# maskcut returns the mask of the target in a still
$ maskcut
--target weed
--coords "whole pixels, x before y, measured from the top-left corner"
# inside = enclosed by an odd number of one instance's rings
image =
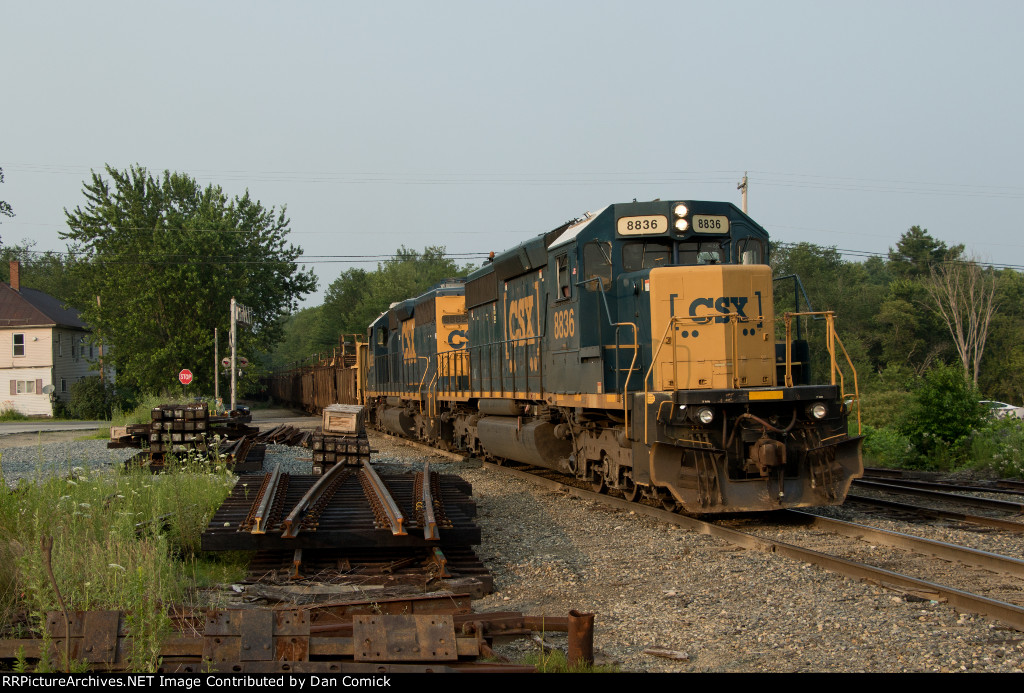
[[[29,670],[27,657],[23,646],[19,646],[16,652],[15,661],[13,668],[14,672],[19,673],[28,673]]]
[[[0,407],[0,421],[25,421],[30,419],[30,417],[14,409],[12,403],[8,402],[4,402]]]
[[[55,581],[64,596],[69,610],[124,609],[134,645],[129,657],[133,670],[153,671],[159,664],[160,643],[172,627],[163,605],[184,602],[192,594],[181,576],[188,573],[187,566],[203,562],[197,559],[201,532],[235,482],[227,471],[212,473],[205,467],[185,459],[158,477],[139,469],[87,470],[71,466],[66,477],[40,477],[33,483],[22,482],[14,491],[0,485],[0,615],[9,616],[17,609],[27,609],[31,615],[34,631],[46,638],[45,614],[57,608],[57,596],[47,576],[40,548],[40,536],[54,536],[52,567]],[[53,670],[55,663],[42,660],[39,671]],[[64,662],[64,669],[78,665]]]
[[[553,649],[546,653],[542,648],[537,651],[530,653],[524,658],[525,663],[536,668],[541,673],[618,673],[618,668],[613,665],[593,665],[581,663],[570,666],[564,653],[558,649]]]

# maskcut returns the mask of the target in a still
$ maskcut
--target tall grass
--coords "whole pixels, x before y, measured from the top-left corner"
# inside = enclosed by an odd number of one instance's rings
[[[46,611],[59,610],[57,596],[47,575],[41,546],[44,536],[53,537],[52,564],[55,580],[69,610],[116,609],[128,611],[128,625],[133,636],[132,669],[149,672],[156,667],[161,638],[170,628],[167,605],[194,602],[195,594],[190,590],[195,581],[200,535],[216,508],[227,496],[236,479],[222,469],[212,473],[200,464],[171,464],[167,473],[155,476],[139,469],[94,470],[72,469],[69,476],[42,478],[9,489],[0,473],[0,616],[6,624],[17,610],[31,613],[30,628],[41,630]]]

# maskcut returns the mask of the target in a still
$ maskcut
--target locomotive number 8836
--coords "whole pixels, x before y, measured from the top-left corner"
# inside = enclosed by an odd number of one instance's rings
[[[444,448],[556,469],[589,480],[595,490],[617,489],[627,498],[647,497],[689,513],[749,511],[842,503],[852,480],[862,474],[861,438],[849,435],[847,396],[836,355],[837,339],[830,314],[826,323],[831,372],[822,385],[809,382],[806,342],[786,337],[777,341],[768,232],[730,203],[658,200],[611,205],[498,254],[466,278],[445,281],[426,293],[394,305],[370,326],[360,366],[365,401],[378,428]]]

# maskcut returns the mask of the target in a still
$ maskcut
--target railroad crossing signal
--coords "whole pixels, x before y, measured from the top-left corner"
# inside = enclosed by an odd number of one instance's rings
[[[182,385],[186,385],[190,384],[193,379],[193,374],[190,370],[186,368],[181,370],[178,375],[178,378]]]

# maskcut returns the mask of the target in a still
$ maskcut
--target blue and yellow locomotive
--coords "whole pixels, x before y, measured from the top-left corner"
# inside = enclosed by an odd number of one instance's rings
[[[832,373],[827,384],[808,384],[805,344],[787,335],[777,344],[768,233],[731,203],[659,200],[612,205],[550,231],[492,258],[464,280],[451,280],[414,299],[395,304],[370,326],[363,367],[364,397],[379,428],[437,446],[556,469],[590,481],[595,490],[616,489],[629,499],[647,497],[690,513],[748,511],[842,503],[852,480],[862,474],[861,438],[848,435],[848,409],[831,315],[825,316]]]

